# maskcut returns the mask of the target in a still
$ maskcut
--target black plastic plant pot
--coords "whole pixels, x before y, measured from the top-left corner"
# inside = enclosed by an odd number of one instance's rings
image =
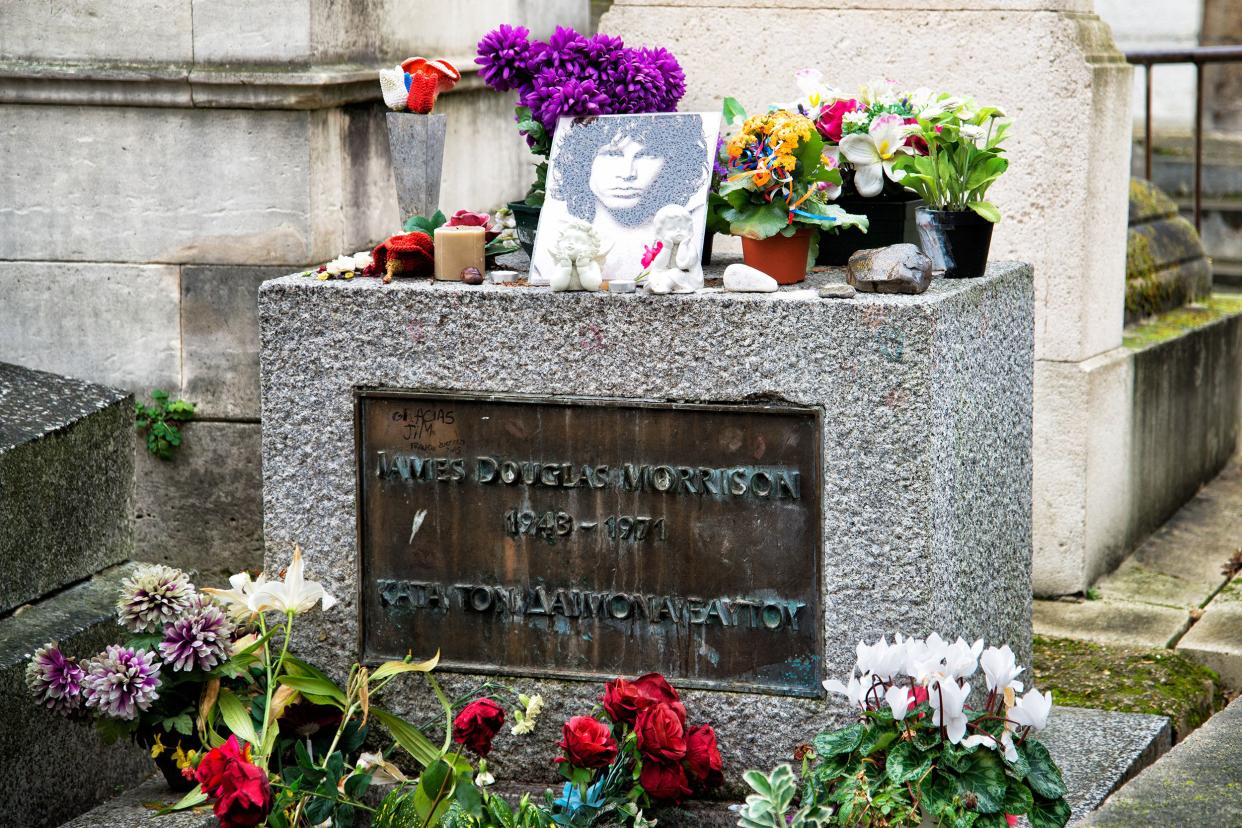
[[[934,271],[942,271],[945,278],[975,278],[984,275],[988,259],[990,244],[994,225],[973,211],[943,211],[920,207],[917,211],[916,221],[922,250],[932,261]]]
[[[701,265],[705,267],[711,264],[713,248],[713,239],[715,234],[709,230],[705,230],[704,240],[701,258]]]
[[[533,252],[535,237],[538,227],[541,207],[528,205],[524,202],[510,202],[508,206],[514,217],[516,235],[518,242],[529,258],[533,258]]]
[[[904,197],[897,198],[883,195],[872,198],[865,198],[857,196],[840,198],[834,203],[849,213],[865,215],[869,221],[869,228],[866,233],[856,228],[847,228],[834,232],[821,233],[816,265],[844,266],[854,252],[863,249],[878,248],[901,243],[917,243],[918,237],[915,221],[915,211],[925,203],[916,194],[909,193]]]

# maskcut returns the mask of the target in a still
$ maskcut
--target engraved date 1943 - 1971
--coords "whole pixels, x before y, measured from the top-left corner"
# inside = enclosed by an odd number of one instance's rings
[[[504,532],[516,537],[527,535],[544,539],[550,544],[555,544],[558,538],[566,538],[576,532],[591,532],[602,531],[610,540],[636,543],[647,541],[666,541],[669,536],[665,517],[654,517],[630,515],[610,515],[602,521],[577,520],[567,512],[552,510],[538,512],[527,510],[510,509],[504,513]]]

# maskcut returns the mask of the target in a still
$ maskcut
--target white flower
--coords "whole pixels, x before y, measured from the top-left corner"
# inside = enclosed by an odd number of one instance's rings
[[[1015,679],[1023,671],[1023,667],[1017,667],[1015,655],[1007,644],[1000,648],[990,647],[984,650],[979,660],[980,665],[984,671],[987,687],[989,691],[997,690],[1002,691],[1011,687],[1017,692],[1022,692],[1024,683]]]
[[[840,145],[841,154],[855,167],[854,183],[859,194],[865,197],[877,196],[883,189],[885,177],[896,182],[903,174],[893,168],[897,155],[913,153],[913,149],[906,144],[908,136],[904,132],[904,120],[896,114],[885,114],[874,119],[867,133],[855,133],[843,136]]]
[[[905,647],[900,644],[889,645],[883,636],[878,642],[869,646],[860,640],[856,646],[857,662],[857,671],[861,674],[871,673],[887,682],[891,682],[902,670],[905,662]]]
[[[866,110],[862,109],[858,109],[842,114],[842,120],[843,124],[848,124],[856,126],[865,126],[870,116]]]
[[[982,745],[994,750],[998,747],[997,740],[988,733],[973,734],[962,741],[962,745],[967,748]],[[1019,758],[1009,730],[1004,730],[999,743],[1003,749],[1005,758],[1009,761],[1014,762]]]
[[[305,580],[303,576],[303,561],[300,547],[295,547],[293,558],[283,581],[270,581],[257,588],[248,603],[252,611],[258,613],[269,611],[276,611],[284,613],[298,613],[310,610],[316,603],[320,603],[325,611],[336,603],[336,599],[324,591],[318,582]]]
[[[964,123],[960,126],[959,131],[962,137],[967,140],[978,146],[985,140],[987,132],[982,126]]]
[[[1008,719],[1018,726],[1027,726],[1037,731],[1046,727],[1052,705],[1052,695],[1050,691],[1042,694],[1033,687],[1008,710]]]
[[[795,111],[799,106],[814,117],[819,111],[821,107],[834,97],[834,93],[822,80],[822,72],[815,68],[805,68],[795,72],[795,80],[802,97],[793,102],[787,108]]]
[[[519,696],[519,700],[524,706],[524,710],[515,711],[516,722],[511,729],[514,735],[523,735],[533,732],[537,718],[542,710],[544,703],[541,695],[536,695],[532,697],[528,697],[523,694]]]
[[[261,573],[256,580],[252,580],[250,574],[246,572],[231,575],[229,580],[232,588],[227,590],[212,588],[204,588],[200,591],[209,594],[225,606],[230,617],[237,621],[245,621],[251,618],[255,612],[251,607],[252,600],[256,592],[266,584],[265,576]]]
[[[936,93],[924,88],[920,88],[908,95],[909,104],[913,112],[919,117],[925,119],[931,119],[948,112],[954,111],[963,105],[963,99],[944,93]]]
[[[895,720],[903,720],[913,703],[912,694],[908,688],[896,685],[889,688],[884,695]]]
[[[475,782],[476,786],[483,788],[491,785],[495,783],[495,778],[488,770],[480,770],[475,776]]]
[[[957,744],[962,740],[966,732],[967,720],[964,710],[965,702],[971,688],[967,683],[960,686],[953,680],[944,680],[937,683],[935,691],[939,698],[930,698],[933,713],[933,724],[944,728],[950,743]]]
[[[967,644],[960,636],[954,643],[945,650],[945,674],[953,678],[962,679],[968,678],[975,673],[978,667],[978,660],[985,644],[981,638],[972,644]]]
[[[341,273],[354,271],[354,257],[346,255],[341,255],[326,264],[327,272],[331,275],[337,275]]]
[[[351,258],[353,264],[352,269],[360,272],[372,264],[372,256],[370,251],[362,251],[354,254]]]
[[[356,764],[357,771],[372,771],[371,784],[378,785],[385,785],[396,784],[409,781],[407,776],[394,764],[384,759],[383,754],[376,752],[365,752],[360,755]]]
[[[872,686],[874,678],[869,674],[864,674],[861,678],[851,675],[848,685],[844,684],[838,680],[830,679],[823,682],[824,688],[830,692],[842,694],[848,698],[852,705],[865,708],[865,696]]]
[[[859,98],[866,104],[878,104],[886,106],[898,103],[902,97],[896,90],[895,83],[890,80],[880,80],[865,84],[860,90]]]

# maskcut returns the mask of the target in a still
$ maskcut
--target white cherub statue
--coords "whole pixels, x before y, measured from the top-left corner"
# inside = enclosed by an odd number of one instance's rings
[[[693,222],[689,211],[681,205],[667,205],[658,210],[654,218],[654,227],[657,240],[661,246],[649,268],[649,272],[644,281],[646,292],[654,294],[681,293],[690,293],[703,287],[704,279],[701,264],[701,252],[693,244]]]
[[[600,291],[603,279],[602,263],[610,246],[603,243],[600,236],[589,222],[569,216],[562,222],[558,238],[549,251],[555,266],[549,278],[551,291]]]

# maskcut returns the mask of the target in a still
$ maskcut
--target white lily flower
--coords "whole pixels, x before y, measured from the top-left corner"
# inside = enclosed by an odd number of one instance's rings
[[[199,590],[210,595],[224,606],[230,618],[236,621],[246,621],[255,614],[251,607],[251,601],[256,592],[266,584],[265,576],[261,573],[255,581],[247,571],[230,576],[229,580],[232,588],[227,590],[215,588],[203,588]]]
[[[1037,731],[1045,728],[1047,724],[1052,705],[1052,695],[1050,691],[1041,694],[1038,690],[1032,688],[1009,709],[1007,716],[1009,720],[1018,726],[1027,726]]]
[[[877,195],[883,190],[885,177],[896,182],[904,175],[892,167],[899,154],[913,154],[913,148],[906,145],[908,136],[904,133],[904,118],[894,114],[885,114],[874,119],[867,133],[855,133],[844,136],[839,144],[842,155],[855,167],[854,184],[860,195],[868,197]]]
[[[824,680],[823,685],[827,691],[845,695],[853,706],[866,708],[865,696],[873,684],[873,677],[869,673],[859,677],[851,675],[848,685],[834,679]]]
[[[1016,658],[1008,644],[1000,648],[990,647],[984,650],[979,660],[980,665],[984,672],[988,691],[1003,691],[1011,686],[1015,692],[1022,692],[1024,684],[1015,678],[1025,669],[1016,665]]]
[[[336,599],[323,590],[321,583],[305,580],[303,574],[303,561],[300,547],[295,546],[293,558],[283,581],[269,581],[257,589],[251,598],[250,605],[253,612],[259,613],[269,611],[300,613],[312,609],[316,603],[320,603],[325,611],[336,604]]]
[[[934,691],[936,695],[930,699],[933,712],[933,725],[944,727],[949,741],[954,744],[961,742],[965,734],[967,726],[967,718],[964,711],[965,702],[970,692],[969,684],[958,685],[954,680],[943,680],[938,682]]]
[[[401,783],[409,781],[407,776],[394,764],[386,760],[380,752],[365,752],[360,755],[356,764],[357,769],[364,772],[371,771],[371,784],[378,785],[388,785]]]
[[[913,699],[909,688],[894,685],[886,690],[885,697],[894,719],[899,721],[904,719],[909,710],[913,705]]]
[[[981,638],[972,644],[967,644],[960,636],[954,643],[945,650],[945,673],[954,678],[963,679],[968,678],[975,673],[978,667],[978,661],[983,649],[984,643]]]

